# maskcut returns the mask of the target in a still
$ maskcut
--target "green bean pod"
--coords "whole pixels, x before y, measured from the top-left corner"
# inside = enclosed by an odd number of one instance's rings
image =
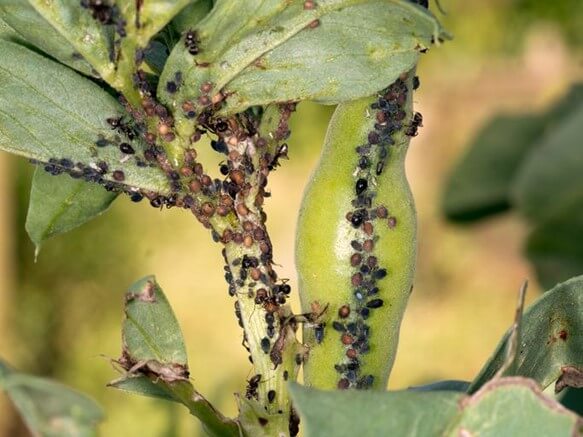
[[[376,96],[338,105],[330,122],[321,158],[305,192],[300,212],[296,243],[296,257],[302,306],[309,319],[304,328],[304,341],[309,351],[305,361],[304,378],[306,385],[324,389],[340,388],[385,389],[395,356],[402,317],[411,291],[416,259],[416,214],[404,164],[410,138],[416,135],[422,116],[412,112],[412,90],[417,79],[409,72]]]

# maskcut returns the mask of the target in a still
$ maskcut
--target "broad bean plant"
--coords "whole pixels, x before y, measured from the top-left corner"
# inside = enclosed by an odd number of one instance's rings
[[[550,290],[525,313],[520,299],[516,319],[490,361],[473,382],[449,381],[401,392],[385,392],[397,348],[400,323],[412,288],[416,256],[416,214],[404,167],[409,141],[423,125],[423,117],[413,109],[414,91],[421,85],[415,69],[422,54],[451,38],[422,0],[0,0],[0,149],[22,156],[36,166],[26,227],[39,252],[47,239],[68,231],[104,212],[118,196],[159,209],[178,208],[209,231],[209,242],[218,243],[224,260],[225,305],[233,306],[252,368],[244,391],[236,396],[239,413],[234,419],[221,414],[193,385],[180,326],[155,276],[144,277],[126,289],[121,355],[114,361],[121,374],[108,386],[184,405],[212,436],[296,436],[302,427],[305,436],[400,435],[478,435],[487,428],[496,435],[515,435],[544,426],[556,435],[573,435],[581,431],[581,418],[541,391],[556,380],[557,392],[580,385],[583,341],[581,327],[583,278],[575,278]],[[299,289],[278,276],[264,205],[271,195],[268,178],[288,157],[289,122],[298,104],[307,100],[337,107],[331,120],[319,163],[307,187],[299,216],[296,249]],[[0,383],[35,434],[94,433],[102,413],[91,400],[56,383],[22,374],[4,364],[0,365]],[[201,148],[211,147],[222,160],[218,167],[202,159]],[[288,303],[291,294],[299,292],[302,308],[294,310]],[[49,412],[42,401],[48,397],[55,405]],[[302,386],[297,375],[303,366]]]

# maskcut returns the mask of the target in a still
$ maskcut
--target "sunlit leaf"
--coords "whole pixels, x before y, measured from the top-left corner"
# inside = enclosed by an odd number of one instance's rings
[[[95,74],[91,67],[65,38],[58,32],[25,0],[2,0],[0,3],[0,17],[9,25],[13,28],[17,35],[27,42],[63,63],[87,75],[95,76]]]
[[[39,167],[34,174],[25,228],[38,251],[42,243],[49,238],[69,231],[87,222],[105,211],[111,204],[116,197],[116,193],[109,192],[99,185],[71,178],[67,175],[52,176]]]
[[[306,388],[295,384],[290,386],[290,392],[295,406],[300,413],[302,426],[306,437],[352,436],[367,437],[390,436],[409,437],[424,436],[440,436],[458,412],[458,403],[465,395],[453,391],[441,392],[436,391],[424,392],[403,391],[397,392],[356,391],[323,391]]]
[[[277,0],[218,0],[210,13],[196,28],[196,34],[186,35],[171,53],[159,85],[158,94],[165,102],[179,108],[183,101],[189,99],[196,102],[202,85],[208,82],[213,86],[208,93],[210,99],[220,91],[227,96],[223,113],[238,112],[250,106],[279,102],[308,99],[329,104],[373,94],[394,81],[397,77],[416,63],[420,53],[430,46],[433,39],[439,38],[443,33],[436,19],[425,9],[405,0],[319,0],[314,9],[304,8],[304,2]],[[184,86],[176,93],[169,92],[164,85],[178,74],[184,78]]]
[[[561,375],[563,367],[568,366],[583,368],[583,276],[579,276],[556,286],[536,300],[524,313],[522,317],[520,337],[518,339],[518,348],[514,366],[509,367],[503,376],[521,376],[531,378],[545,388],[557,380]],[[469,391],[474,392],[495,376],[505,362],[510,333],[508,332],[498,346],[495,352],[470,386]]]
[[[357,391],[321,391],[294,385],[290,389],[294,403],[300,414],[306,437],[351,436],[367,437],[388,436],[455,436],[511,436],[515,437],[544,436],[577,436],[583,423],[580,418],[543,394],[534,381],[523,378],[500,378],[490,382],[474,395],[470,396],[450,391],[413,392],[409,391],[391,392]]]
[[[144,146],[136,141],[131,145],[137,153],[127,156],[118,149],[121,142],[131,142],[124,133],[113,131],[106,119],[122,117],[124,113],[119,103],[98,86],[67,68],[13,43],[0,40],[0,149],[46,163],[50,161],[55,169],[88,179],[99,180],[121,189],[142,189],[165,193],[169,191],[169,184],[161,169],[147,165],[143,156]]]
[[[209,435],[218,437],[239,436],[239,431],[235,422],[226,418],[219,412],[201,395],[195,390],[189,379],[186,349],[178,322],[162,290],[152,275],[135,282],[125,294],[125,317],[122,330],[122,356],[117,362],[127,374],[112,382],[108,386],[138,394],[181,403],[187,407],[192,415],[200,419]]]
[[[542,436],[562,436],[567,437],[580,435],[583,422],[578,416],[563,407],[551,398],[544,396],[541,390],[532,380],[514,377],[495,380],[490,382],[472,396],[463,400],[460,404],[462,412],[453,422],[445,435],[452,437],[467,436],[508,436],[519,437]]]
[[[152,360],[162,364],[173,364],[187,368],[187,357],[186,350],[180,327],[174,314],[164,294],[153,276],[148,276],[133,284],[126,294],[126,307],[125,311],[126,317],[124,321],[122,334],[124,347],[127,354],[135,363],[148,361]]]
[[[93,18],[89,10],[82,7],[80,0],[53,0],[49,1],[43,0],[27,0],[44,19],[66,39],[69,43],[99,74],[106,81],[113,82],[114,68],[113,57],[113,38],[112,29],[106,27]]]

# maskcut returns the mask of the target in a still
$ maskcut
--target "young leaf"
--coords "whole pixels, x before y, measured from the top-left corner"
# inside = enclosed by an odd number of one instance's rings
[[[13,402],[31,433],[36,436],[51,437],[66,436],[96,436],[96,427],[103,418],[103,414],[100,408],[92,399],[65,386],[53,381],[24,374],[13,371],[5,364],[0,361],[0,390],[5,391],[9,399]]]
[[[410,391],[385,392],[349,390],[343,391],[321,391],[294,384],[289,387],[295,406],[299,412],[306,437],[353,436],[365,437],[392,436],[440,436],[458,412],[458,403],[465,395],[451,391],[414,392]]]
[[[36,168],[33,180],[27,217],[25,227],[38,252],[43,242],[53,236],[67,232],[83,224],[104,212],[111,204],[118,194],[109,192],[99,185],[73,179],[66,175],[54,176],[50,175],[41,168]]]
[[[55,0],[48,2],[44,0],[27,0],[30,5],[66,39],[98,73],[106,82],[112,83],[115,72],[112,59],[113,49],[113,36],[111,30],[102,25],[99,21],[93,18],[89,10],[82,7],[80,0]]]
[[[517,340],[518,348],[514,366],[510,366],[502,376],[521,376],[531,378],[545,388],[561,376],[563,368],[569,366],[583,368],[583,276],[579,276],[556,286],[544,294],[523,313],[520,329],[520,336]],[[505,362],[511,332],[507,332],[494,353],[467,391],[473,393],[496,375]]]
[[[66,65],[77,70],[88,76],[95,76],[95,73],[89,63],[82,58],[72,45],[49,24],[27,1],[21,0],[3,0],[0,4],[0,17],[9,25],[13,28],[15,32],[27,42]]]
[[[211,436],[238,436],[238,428],[236,423],[226,418],[195,390],[189,380],[186,349],[178,322],[163,292],[152,275],[135,282],[125,295],[125,318],[122,331],[122,339],[123,345],[122,356],[117,362],[128,372],[125,376],[110,383],[109,386],[143,395],[179,402],[185,405],[193,415],[200,419]]]
[[[213,89],[207,93],[212,98],[220,92],[227,97],[223,113],[239,112],[250,106],[280,102],[310,99],[321,103],[332,104],[373,94],[394,81],[398,76],[416,63],[420,52],[428,48],[433,40],[444,36],[439,23],[427,10],[404,0],[318,0],[313,8],[305,8],[303,2],[291,2],[280,0],[218,0],[210,14],[196,27],[196,33],[187,34],[172,52],[162,75],[158,90],[161,99],[176,108],[187,99],[197,102],[202,84],[211,83]],[[182,74],[184,85],[177,93],[168,92],[164,85],[178,73]]]
[[[124,349],[124,355],[134,363],[146,363],[152,361],[164,366],[170,366],[177,371],[184,370],[176,380],[186,380],[188,375],[187,366],[187,353],[179,324],[164,294],[153,276],[148,276],[133,284],[125,295],[126,302],[125,317],[122,334]]]
[[[74,176],[109,184],[114,188],[125,190],[139,189],[164,193],[169,192],[169,182],[160,168],[146,166],[143,156],[144,146],[135,142],[131,144],[137,154],[127,156],[118,149],[120,142],[132,143],[126,135],[112,130],[107,118],[119,119],[124,113],[119,103],[100,87],[65,67],[47,59],[17,44],[0,40],[0,149],[49,164],[55,172],[64,171]]]
[[[551,217],[559,210],[565,207],[576,198],[583,199],[583,153],[581,153],[581,137],[583,133],[583,101],[577,108],[548,134],[522,165],[516,177],[513,192],[513,198],[518,208],[526,217],[532,221],[540,223]]]

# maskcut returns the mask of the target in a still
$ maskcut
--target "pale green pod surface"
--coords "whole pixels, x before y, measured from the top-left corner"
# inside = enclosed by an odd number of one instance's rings
[[[322,389],[345,388],[364,388],[385,389],[397,348],[400,324],[411,291],[416,255],[416,216],[412,197],[405,173],[404,163],[410,137],[415,135],[422,116],[411,112],[412,72],[406,80],[399,80],[373,97],[339,105],[331,120],[320,161],[305,192],[299,218],[296,246],[296,259],[303,310],[313,315],[304,328],[304,339],[309,351],[305,364],[305,384]]]

